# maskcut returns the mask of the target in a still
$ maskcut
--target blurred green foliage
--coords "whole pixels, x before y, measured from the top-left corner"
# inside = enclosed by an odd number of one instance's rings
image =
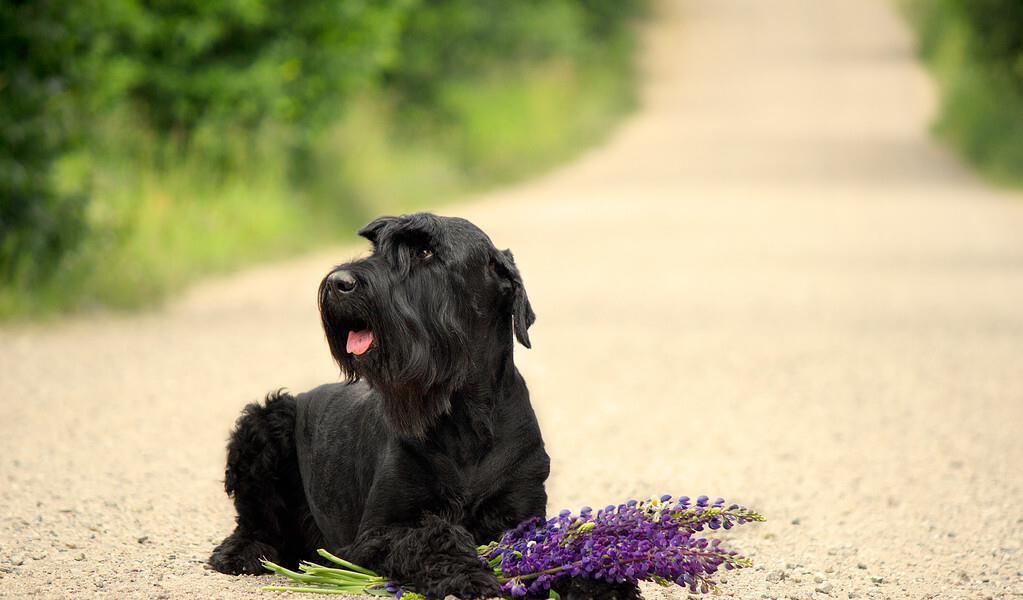
[[[75,133],[72,127],[74,105],[68,90],[81,67],[79,57],[84,45],[83,40],[67,29],[67,15],[57,3],[40,2],[21,4],[0,3],[0,30],[3,34],[0,50],[0,184],[0,285],[12,283],[21,270],[25,277],[36,277],[43,269],[35,265],[53,264],[65,252],[76,245],[83,235],[83,213],[85,198],[79,193],[59,194],[52,184],[49,172],[55,160],[70,147]]]
[[[251,0],[30,0],[0,3],[0,253],[0,317],[104,306],[136,306],[153,302],[201,275],[310,247],[347,235],[357,221],[379,211],[417,208],[441,198],[532,173],[594,141],[629,104],[632,47],[630,23],[642,8],[642,0]]]
[[[951,143],[986,174],[996,181],[1023,186],[1023,2],[1016,0],[904,0],[907,12],[919,31],[922,55],[933,68],[942,91],[941,113],[935,126],[937,133]]]

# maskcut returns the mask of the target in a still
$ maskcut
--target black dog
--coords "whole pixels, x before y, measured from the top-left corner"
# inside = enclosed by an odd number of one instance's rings
[[[510,251],[497,251],[486,234],[466,220],[424,214],[376,219],[358,233],[373,242],[372,256],[340,266],[327,275],[319,287],[320,312],[329,347],[348,381],[324,386],[294,397],[280,392],[269,396],[264,405],[249,404],[238,421],[229,443],[225,486],[237,509],[237,529],[214,550],[209,565],[223,573],[263,573],[260,557],[287,564],[311,557],[320,546],[433,597],[486,598],[501,594],[496,578],[476,557],[476,546],[494,539],[527,518],[544,515],[549,462],[524,381],[513,364],[513,336],[527,348],[534,315]],[[576,580],[561,589],[569,597],[637,598],[636,587]]]

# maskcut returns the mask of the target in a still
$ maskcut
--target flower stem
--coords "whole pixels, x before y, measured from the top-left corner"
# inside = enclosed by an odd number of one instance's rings
[[[374,576],[379,576],[377,573],[338,557],[324,549],[318,549],[317,553],[328,560],[345,567],[353,571],[367,575]]]

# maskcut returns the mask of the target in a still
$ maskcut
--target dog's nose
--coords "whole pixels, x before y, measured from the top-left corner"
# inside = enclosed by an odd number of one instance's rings
[[[357,287],[357,281],[351,272],[346,270],[337,270],[328,275],[327,280],[333,291],[340,294],[346,294],[351,292]]]

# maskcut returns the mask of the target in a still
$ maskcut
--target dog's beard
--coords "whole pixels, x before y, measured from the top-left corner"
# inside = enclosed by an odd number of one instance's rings
[[[362,315],[364,311],[352,306],[343,308],[331,297],[322,284],[319,296],[319,305],[322,323],[330,351],[347,380],[351,382],[359,378],[359,364],[372,359],[375,339],[372,324]]]
[[[384,413],[389,425],[401,436],[422,439],[438,418],[449,411],[451,394],[466,382],[472,364],[460,316],[442,302],[431,306],[418,306],[395,297],[385,311],[349,306],[344,309],[326,295],[321,295],[320,308],[324,328],[331,352],[347,380],[351,382],[362,379],[381,394]],[[367,313],[374,313],[374,319],[361,317]]]

